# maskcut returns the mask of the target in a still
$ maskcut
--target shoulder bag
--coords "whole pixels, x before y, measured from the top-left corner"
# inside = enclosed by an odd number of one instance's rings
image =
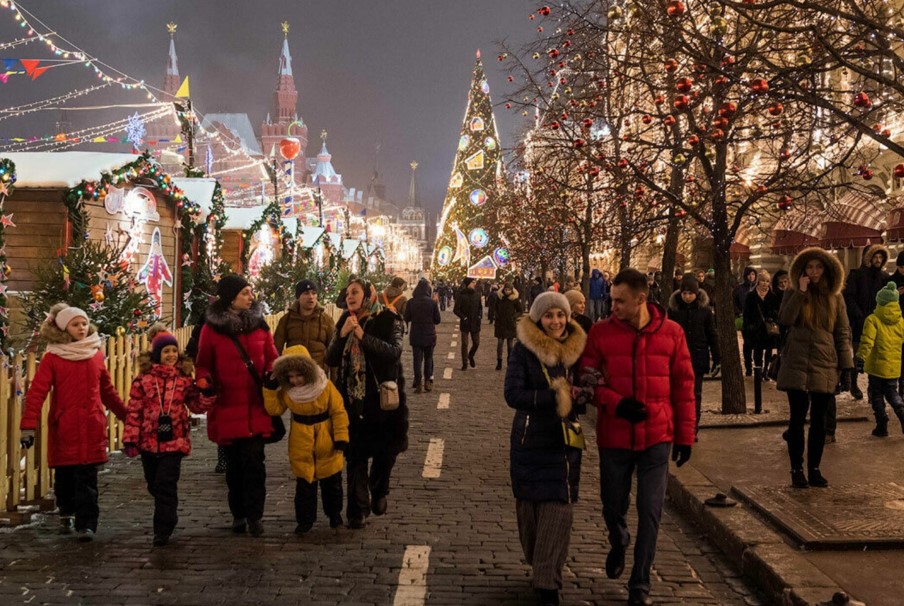
[[[238,350],[248,371],[260,389],[263,389],[263,379],[255,370],[253,363],[244,348],[235,335],[230,335],[231,339]],[[265,443],[270,444],[279,442],[285,437],[286,433],[285,425],[280,415],[271,416],[272,430],[270,436],[265,438]]]
[[[561,424],[564,444],[565,446],[581,450],[586,450],[586,442],[579,421],[566,418],[561,420]],[[549,386],[552,386],[552,380],[545,365],[541,362],[541,368]]]

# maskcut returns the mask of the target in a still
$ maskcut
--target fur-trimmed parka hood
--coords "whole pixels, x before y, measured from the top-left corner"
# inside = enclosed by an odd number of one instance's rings
[[[255,301],[250,309],[236,314],[229,311],[225,304],[220,299],[210,304],[205,315],[205,323],[219,333],[229,336],[234,336],[251,333],[258,329],[269,330],[263,315],[263,307],[261,301]]]
[[[861,262],[861,266],[866,267],[870,266],[872,257],[877,253],[882,254],[884,259],[882,267],[879,269],[884,269],[884,267],[887,263],[889,259],[889,250],[882,244],[874,244],[866,247],[863,251]]]
[[[803,250],[794,258],[789,271],[791,282],[791,288],[797,288],[800,278],[804,273],[807,263],[814,259],[820,260],[825,268],[822,280],[827,280],[830,294],[839,295],[842,291],[844,284],[844,268],[837,256],[819,247],[810,247]]]
[[[192,359],[180,353],[179,359],[176,364],[176,366],[181,372],[183,374],[189,377],[193,376],[195,367]],[[146,351],[139,354],[138,359],[139,372],[142,374],[149,372],[155,364],[151,359],[151,351]]]
[[[701,308],[707,308],[710,304],[710,300],[709,296],[704,289],[700,288],[697,293],[697,298],[690,305],[696,305]],[[678,311],[683,303],[684,304],[681,298],[681,291],[679,290],[673,292],[668,301],[668,310]]]
[[[512,288],[512,292],[508,295],[508,299],[513,301],[519,299],[519,294],[518,289]],[[496,294],[500,300],[506,298],[504,293],[504,289],[499,288]]]
[[[50,344],[67,344],[73,342],[73,338],[67,331],[59,329],[54,320],[48,318],[41,325],[39,331],[40,337],[46,342]],[[49,310],[50,316],[55,318],[57,312],[69,306],[64,303],[58,303]],[[89,322],[89,327],[88,334],[89,336],[98,332],[97,326]]]
[[[559,341],[548,336],[527,316],[523,316],[516,324],[517,339],[546,366],[550,367],[562,364],[567,368],[572,366],[580,359],[587,341],[587,336],[583,329],[572,319],[569,320],[566,328],[568,335],[564,341]]]
[[[292,387],[288,378],[289,372],[296,372],[300,374],[304,377],[306,386],[314,384],[318,381],[320,369],[316,363],[310,356],[308,351],[304,346],[296,345],[286,349],[283,355],[274,362],[272,370],[272,375],[280,384],[283,389],[288,389]]]

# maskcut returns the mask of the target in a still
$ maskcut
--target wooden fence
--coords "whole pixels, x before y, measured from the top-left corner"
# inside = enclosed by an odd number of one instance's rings
[[[53,509],[54,501],[48,498],[53,485],[53,474],[47,463],[47,425],[50,395],[42,409],[42,420],[36,434],[35,446],[27,450],[21,450],[19,424],[27,391],[35,375],[40,358],[34,351],[0,358],[0,447],[0,525],[19,524],[26,520],[31,509]],[[114,385],[123,401],[127,402],[132,381],[138,374],[137,354],[149,349],[147,334],[110,337],[105,341],[106,365]],[[123,425],[114,415],[108,413],[108,449],[112,451],[121,450]],[[182,351],[189,340],[193,327],[187,326],[172,331]],[[272,332],[283,313],[265,317]],[[332,317],[337,315],[335,309],[327,309]]]

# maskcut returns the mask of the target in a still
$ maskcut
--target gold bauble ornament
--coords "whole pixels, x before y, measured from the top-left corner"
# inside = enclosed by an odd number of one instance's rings
[[[93,294],[93,299],[97,302],[103,302],[105,298],[104,292],[98,291]]]

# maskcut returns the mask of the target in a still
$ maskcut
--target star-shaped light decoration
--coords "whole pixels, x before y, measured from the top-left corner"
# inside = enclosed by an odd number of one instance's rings
[[[5,227],[16,227],[15,223],[12,221],[13,213],[7,215],[3,215],[0,218],[0,223]]]
[[[7,183],[5,182],[0,181],[0,196],[5,196],[9,195],[9,187]]]
[[[185,253],[182,257],[182,266],[192,266],[193,262],[189,254]]]
[[[92,303],[88,305],[92,312],[96,312],[100,311],[103,307],[103,302],[92,302]]]
[[[0,295],[5,295],[7,294],[8,288],[6,284],[4,283],[0,283]]]

